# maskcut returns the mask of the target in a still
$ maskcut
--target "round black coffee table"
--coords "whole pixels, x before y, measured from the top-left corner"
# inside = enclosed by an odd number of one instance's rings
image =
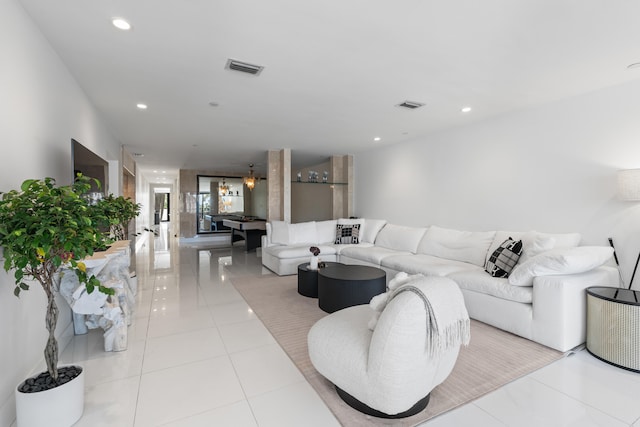
[[[318,270],[313,270],[309,269],[309,263],[298,264],[298,293],[304,296],[315,298],[319,297],[318,296]],[[334,262],[324,262],[326,268],[332,265],[339,264]]]
[[[347,307],[364,304],[368,304],[373,297],[386,291],[386,275],[385,271],[375,267],[359,265],[336,264],[319,270],[318,275],[318,300],[319,306],[323,311],[331,313]]]

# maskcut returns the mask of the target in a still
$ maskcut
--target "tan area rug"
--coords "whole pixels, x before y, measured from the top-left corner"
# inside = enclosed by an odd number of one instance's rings
[[[312,325],[327,314],[318,308],[316,299],[304,297],[297,293],[297,275],[281,277],[273,276],[232,277],[232,283],[331,410],[343,426],[364,426],[379,425],[412,426],[473,400],[514,380],[563,357],[562,353],[477,321],[472,321],[470,346],[462,348],[454,370],[446,380],[432,391],[430,402],[425,410],[411,417],[400,420],[385,420],[365,415],[349,407],[338,397],[332,384],[316,371],[310,361],[307,349],[307,334]]]

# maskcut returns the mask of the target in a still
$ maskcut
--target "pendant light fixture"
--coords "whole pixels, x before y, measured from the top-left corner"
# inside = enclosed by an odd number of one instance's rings
[[[248,177],[244,177],[244,183],[251,192],[255,187],[256,181],[256,177],[254,176],[254,172],[253,168],[255,164],[251,163],[249,165],[250,169]]]

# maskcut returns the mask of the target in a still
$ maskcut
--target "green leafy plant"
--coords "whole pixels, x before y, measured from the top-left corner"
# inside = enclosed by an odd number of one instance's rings
[[[82,259],[92,254],[95,247],[101,246],[104,238],[92,220],[91,208],[81,195],[91,188],[91,179],[80,175],[72,185],[58,187],[54,178],[46,178],[42,180],[30,179],[23,182],[20,189],[3,193],[0,202],[0,244],[4,249],[4,270],[14,272],[15,284],[14,295],[20,298],[21,292],[29,289],[28,279],[38,281],[47,296],[46,325],[49,335],[44,354],[48,372],[54,381],[58,381],[58,345],[54,334],[58,316],[58,310],[55,300],[55,292],[58,291],[60,270],[64,265],[65,271],[75,272],[80,282],[85,284],[88,292],[92,292],[96,289],[106,294],[113,295],[113,290],[103,286],[95,276],[89,276]]]
[[[115,240],[123,240],[127,238],[126,231],[131,220],[139,215],[141,206],[130,199],[122,196],[115,197],[112,193],[97,202],[94,208],[94,217],[98,225],[109,229],[109,237]]]

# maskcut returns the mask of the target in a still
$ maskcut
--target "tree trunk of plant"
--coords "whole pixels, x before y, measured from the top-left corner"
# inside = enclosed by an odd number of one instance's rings
[[[49,333],[49,335],[44,352],[44,356],[48,371],[54,381],[58,381],[58,372],[57,368],[58,360],[58,344],[55,336],[55,332],[58,316],[58,309],[55,300],[55,295],[52,289],[46,290],[48,302],[46,316],[46,327]]]

